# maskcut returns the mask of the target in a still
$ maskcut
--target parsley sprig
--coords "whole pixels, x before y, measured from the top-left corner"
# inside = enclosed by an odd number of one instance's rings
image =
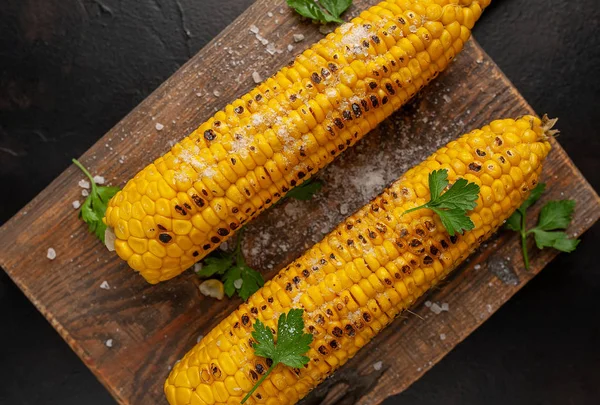
[[[90,232],[94,233],[104,244],[105,241],[105,232],[107,227],[102,220],[105,214],[108,202],[120,189],[112,186],[98,186],[89,172],[77,159],[72,159],[72,162],[87,176],[90,181],[91,189],[89,195],[81,207],[79,214],[80,218],[88,224]]]
[[[532,191],[529,197],[513,214],[506,222],[506,228],[520,233],[521,239],[522,251],[525,267],[529,270],[529,256],[526,242],[528,235],[533,234],[538,249],[549,247],[556,249],[562,252],[573,252],[581,240],[570,238],[564,231],[570,224],[576,204],[574,200],[549,201],[541,210],[538,219],[537,227],[527,230],[526,225],[526,210],[536,202],[544,192],[546,185],[540,182]]]
[[[218,275],[222,276],[224,287],[224,291],[228,297],[232,297],[236,291],[240,297],[245,301],[255,292],[264,285],[264,279],[260,273],[248,266],[241,249],[241,243],[243,232],[243,227],[238,233],[235,240],[235,246],[234,250],[230,252],[216,251],[204,259],[202,268],[197,273],[199,277],[208,278]]]
[[[349,7],[352,3],[352,0],[320,0],[317,2],[314,0],[287,0],[287,4],[298,13],[303,16],[319,22],[326,23],[332,22],[341,23],[345,22],[340,17]]]
[[[264,325],[260,320],[256,320],[252,334],[256,342],[253,346],[257,356],[268,358],[272,361],[272,364],[261,378],[247,394],[242,400],[241,404],[245,403],[279,363],[295,368],[300,368],[304,366],[309,362],[309,358],[305,354],[309,351],[313,338],[312,334],[304,333],[303,309],[292,309],[286,314],[281,314],[278,320],[277,333],[277,343],[275,340],[273,333],[270,328]]]
[[[468,216],[466,212],[475,208],[480,189],[478,185],[474,183],[469,183],[465,178],[458,179],[446,192],[442,192],[449,186],[448,177],[448,171],[443,169],[430,172],[428,180],[430,192],[430,201],[420,206],[405,211],[404,214],[412,212],[416,210],[426,208],[431,210],[439,216],[443,226],[448,232],[452,236],[460,232],[474,229],[474,224]]]

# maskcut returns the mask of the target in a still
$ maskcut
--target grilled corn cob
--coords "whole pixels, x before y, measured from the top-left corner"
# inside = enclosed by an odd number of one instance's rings
[[[152,284],[178,275],[230,237],[235,230],[274,203],[291,188],[303,182],[363,136],[402,105],[447,66],[470,36],[470,30],[490,0],[388,0],[370,8],[298,56],[293,63],[217,113],[186,138],[135,176],[109,203],[105,218],[106,223],[116,236],[115,248],[120,257]]]
[[[253,353],[251,332],[256,319],[275,329],[279,314],[294,308],[303,308],[306,329],[315,336],[308,355],[310,362],[304,369],[291,369],[279,364],[251,397],[252,403],[293,404],[349,359],[378,332],[434,285],[447,275],[498,228],[524,201],[537,183],[542,169],[542,162],[550,149],[548,124],[535,117],[526,116],[516,120],[508,119],[495,121],[452,142],[409,171],[374,200],[349,218],[302,256],[284,269],[208,334],[175,366],[164,386],[170,405],[205,404],[238,404],[270,365]],[[402,215],[407,210],[429,201],[428,174],[438,169],[447,169],[450,183],[462,178],[479,185],[480,191],[476,208],[468,214],[475,226],[473,230],[450,237],[432,210],[423,209]]]

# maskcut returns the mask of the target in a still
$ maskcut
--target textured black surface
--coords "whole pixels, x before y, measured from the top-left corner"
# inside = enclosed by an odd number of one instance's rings
[[[0,223],[6,221],[70,164],[70,158],[81,154],[249,5],[249,0],[1,0],[0,11]],[[560,256],[470,337],[402,395],[388,400],[387,404],[600,404],[600,312],[597,299],[600,295],[600,266],[593,250],[600,245],[600,225],[596,225],[585,236],[576,253]],[[597,131],[600,96],[600,38],[598,34],[600,15],[597,0],[569,2],[562,0],[495,0],[474,31],[477,39],[537,111],[560,117],[561,143],[596,190],[600,189],[600,135]],[[7,404],[113,404],[111,397],[4,273],[0,273],[0,404]]]

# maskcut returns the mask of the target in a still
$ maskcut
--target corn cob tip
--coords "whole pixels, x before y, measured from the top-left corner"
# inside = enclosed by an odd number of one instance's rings
[[[558,118],[549,118],[547,114],[543,114],[545,115],[542,118],[542,128],[544,132],[544,133],[548,138],[557,136],[560,132],[558,129],[553,129],[558,120]]]

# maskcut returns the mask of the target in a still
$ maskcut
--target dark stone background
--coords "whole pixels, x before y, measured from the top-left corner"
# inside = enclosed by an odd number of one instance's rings
[[[253,2],[243,0],[1,0],[0,11],[0,224],[6,221],[70,164],[70,158],[79,156],[189,58]],[[560,256],[487,322],[418,382],[387,404],[600,404],[600,293],[600,265],[593,249],[600,246],[600,225],[596,225],[585,235],[577,253]],[[600,190],[600,137],[598,126],[600,78],[599,0],[495,0],[474,31],[477,39],[537,111],[560,117],[561,143],[593,186]],[[10,280],[0,270],[0,404],[83,404],[90,405],[115,403],[110,396]]]

